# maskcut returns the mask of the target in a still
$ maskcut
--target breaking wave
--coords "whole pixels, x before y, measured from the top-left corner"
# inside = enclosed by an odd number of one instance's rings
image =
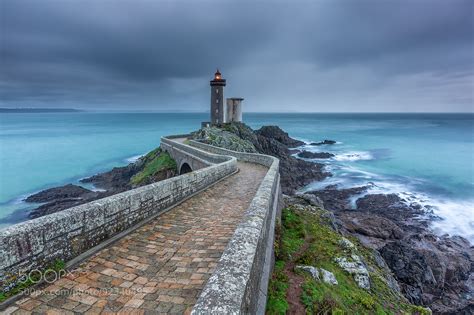
[[[334,160],[343,162],[344,161],[351,161],[366,160],[370,160],[374,159],[373,155],[369,152],[363,151],[349,151],[351,152],[347,152],[338,154],[337,153],[335,157],[333,157]]]

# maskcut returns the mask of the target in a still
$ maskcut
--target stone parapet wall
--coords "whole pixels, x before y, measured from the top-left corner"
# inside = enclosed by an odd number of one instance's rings
[[[279,160],[277,158],[267,155],[255,153],[238,152],[206,144],[198,141],[192,140],[188,140],[189,145],[200,149],[209,152],[220,155],[227,155],[232,156],[242,161],[254,163],[262,165],[270,168],[273,167],[278,171],[279,164]]]
[[[13,225],[0,231],[0,283],[2,291],[17,282],[19,275],[24,274],[36,269],[40,270],[48,266],[57,259],[68,261],[80,255],[110,238],[137,225],[145,220],[156,216],[177,203],[206,188],[221,179],[237,171],[237,163],[235,157],[225,156],[219,156],[163,138],[165,145],[178,147],[187,154],[203,161],[207,167],[199,169],[193,172],[134,189],[75,207],[56,213]]]
[[[180,138],[184,138],[190,135],[179,135],[181,136],[163,137],[161,139],[161,146],[163,150],[168,151],[175,160],[178,160],[182,158],[186,158],[186,160],[190,160],[190,163],[196,165],[196,166],[193,170],[205,167],[214,164],[222,163],[235,157],[231,156],[221,155],[221,154],[209,151],[205,151],[174,140],[172,139]]]
[[[274,231],[276,218],[279,214],[281,193],[279,171],[279,160],[267,155],[236,152],[194,141],[189,141],[190,145],[218,154],[235,156],[239,160],[260,164],[270,167],[250,205],[233,235],[224,252],[215,271],[208,281],[192,311],[193,314],[264,314],[267,297],[268,283],[274,261],[273,253]]]

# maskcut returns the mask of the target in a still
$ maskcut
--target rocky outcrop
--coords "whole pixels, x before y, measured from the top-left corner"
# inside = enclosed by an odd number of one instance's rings
[[[126,166],[122,167],[116,167],[109,171],[97,174],[87,178],[81,179],[81,182],[85,183],[89,183],[99,188],[116,193],[121,192],[127,190],[131,188],[130,184],[130,180],[135,174],[141,170],[141,165],[138,159],[137,163],[132,163]]]
[[[336,141],[332,140],[323,140],[325,141],[317,142],[313,142],[309,144],[313,146],[325,145],[329,145],[336,144]]]
[[[281,184],[283,193],[289,194],[293,193],[298,189],[316,180],[321,180],[332,175],[322,169],[325,167],[322,164],[314,163],[292,157],[289,148],[303,145],[304,142],[289,137],[288,134],[276,126],[266,126],[254,131],[249,127],[242,123],[221,124],[219,127],[204,128],[192,134],[192,138],[206,143],[233,150],[246,150],[243,152],[256,152],[274,156],[280,159],[280,166]]]
[[[319,275],[319,271],[318,268],[312,266],[298,265],[296,266],[295,267],[295,271],[296,271],[300,270],[309,274],[314,280],[318,280],[320,279]]]
[[[469,305],[469,298],[474,292],[473,282],[471,277],[474,272],[474,250],[466,240],[460,237],[438,237],[426,231],[426,233],[410,235],[400,240],[389,242],[380,250],[381,254],[399,282],[405,295],[415,304],[429,305],[436,313],[457,312]]]
[[[356,203],[357,209],[344,209],[343,204],[347,204],[348,198],[359,193],[360,189],[350,190],[337,190],[332,188],[323,192],[315,192],[314,195],[328,202],[329,208],[335,210],[334,214],[340,226],[345,232],[358,238],[364,245],[380,252],[382,259],[393,273],[404,295],[414,304],[429,306],[436,313],[457,313],[469,308],[469,298],[474,292],[473,280],[471,275],[474,274],[474,250],[470,245],[468,241],[461,237],[437,236],[429,229],[429,223],[430,213],[426,214],[423,208],[416,205],[412,206],[395,194],[370,194],[358,199]]]
[[[207,128],[203,128],[193,133],[192,134],[191,138],[213,146],[222,147],[233,151],[253,153],[257,152],[252,142],[242,138],[235,134],[229,131],[220,128],[214,127]]]
[[[283,132],[279,127],[264,127],[254,132],[257,136],[255,146],[259,153],[271,155],[280,159],[280,172],[282,189],[283,193],[289,194],[293,193],[298,189],[312,182],[321,180],[332,175],[328,172],[324,171],[324,165],[317,163],[313,163],[292,157],[289,151],[289,147],[305,144],[303,142],[289,138],[287,133]]]
[[[45,204],[39,206],[31,211],[27,216],[32,219],[64,210],[96,199],[102,198],[108,196],[103,193],[96,193],[91,195],[86,198],[72,199],[59,199],[53,200]]]
[[[370,289],[370,282],[369,273],[367,269],[360,256],[353,254],[350,258],[344,257],[336,257],[335,262],[344,270],[353,276],[355,281],[359,287],[368,290]]]
[[[338,283],[338,282],[334,274],[331,272],[322,268],[319,268],[320,272],[321,273],[323,282],[329,284],[333,285],[337,285]]]
[[[369,188],[366,186],[349,188],[345,189],[337,189],[337,185],[330,185],[321,190],[307,192],[308,194],[312,194],[316,196],[322,200],[324,204],[325,209],[336,211],[350,209],[349,198],[356,195],[360,194],[366,191]]]
[[[322,281],[325,283],[332,285],[337,285],[338,283],[337,279],[336,278],[333,273],[329,271],[322,268],[317,268],[313,266],[310,266],[299,265],[295,266],[295,271],[296,271],[300,270],[309,274],[313,279],[318,281]]]
[[[286,194],[285,203],[306,206],[316,206],[331,210],[330,216],[325,216],[333,229],[344,234],[357,237],[362,244],[373,251],[372,257],[378,267],[384,270],[384,282],[394,291],[403,293],[413,303],[429,306],[437,313],[448,313],[469,310],[469,293],[472,297],[473,280],[469,278],[474,266],[472,249],[465,239],[453,237],[437,237],[429,229],[429,221],[433,218],[429,209],[416,204],[411,204],[394,194],[371,194],[360,197],[354,204],[350,201],[366,193],[370,186],[356,187],[340,189],[336,186],[329,186],[322,190],[308,192],[302,195],[295,195],[296,190],[311,182],[321,180],[331,175],[323,171],[323,165],[291,157],[292,153],[304,158],[319,158],[323,156],[297,149],[290,149],[303,145],[300,141],[293,139],[278,127],[270,126],[254,131],[240,122],[219,126],[227,137],[236,136],[249,147],[253,147],[257,152],[274,156],[280,158],[280,167],[282,190]],[[333,261],[353,277],[359,288],[367,290],[372,287],[370,279],[371,267],[364,262],[365,257],[355,253],[345,256],[335,257]],[[337,143],[333,140],[325,140],[310,145],[331,145]],[[227,141],[219,141],[220,146],[227,146]]]
[[[31,210],[28,216],[30,218],[35,218],[50,214],[115,194],[140,186],[148,184],[175,176],[177,171],[168,168],[147,174],[139,184],[135,183],[132,178],[151,165],[153,161],[162,155],[161,149],[157,148],[139,159],[135,162],[123,167],[116,167],[109,171],[80,180],[84,183],[89,183],[103,190],[100,191],[93,191],[77,185],[69,184],[44,190],[30,196],[25,199],[26,202],[35,203],[45,203]]]
[[[297,154],[297,156],[301,158],[312,159],[327,159],[335,156],[334,154],[326,152],[314,152],[304,151]]]
[[[35,203],[45,203],[32,210],[28,215],[30,218],[35,218],[60,211],[86,202],[100,198],[104,193],[95,192],[73,184],[68,184],[63,186],[47,189],[35,194],[31,195],[25,199],[26,202]]]
[[[403,230],[399,226],[389,219],[370,213],[352,210],[338,212],[337,216],[344,224],[345,229],[352,234],[357,236],[361,241],[365,245],[372,248],[380,248],[385,245],[387,240],[397,240],[403,238],[404,234]]]
[[[268,313],[307,314],[331,313],[340,312],[346,314],[367,314],[387,312],[398,314],[430,314],[429,310],[411,304],[401,293],[397,283],[384,260],[378,252],[362,246],[356,239],[344,236],[334,228],[326,210],[309,205],[308,200],[297,196],[284,196],[285,207],[282,211],[281,226],[276,229],[275,254],[276,263],[269,287]]]
[[[263,127],[256,131],[255,133],[264,137],[267,138],[273,139],[284,145],[288,147],[296,147],[304,145],[305,143],[301,141],[289,137],[288,133],[284,132],[282,129],[277,126],[263,126]]]
[[[75,185],[71,184],[68,184],[63,186],[47,189],[29,196],[25,200],[26,202],[37,203],[42,203],[49,202],[60,199],[82,199],[93,193],[93,192],[80,186]]]

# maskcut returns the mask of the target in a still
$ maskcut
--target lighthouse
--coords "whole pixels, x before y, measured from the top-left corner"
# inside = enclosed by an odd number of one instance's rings
[[[215,74],[213,80],[210,81],[211,91],[211,107],[210,105],[211,113],[211,124],[215,125],[216,124],[224,123],[225,121],[224,101],[223,92],[224,88],[226,85],[226,80],[222,78],[222,76],[218,69]]]

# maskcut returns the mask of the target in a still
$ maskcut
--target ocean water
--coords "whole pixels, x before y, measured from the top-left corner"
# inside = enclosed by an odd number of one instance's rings
[[[397,193],[409,201],[432,207],[433,213],[441,218],[432,225],[436,232],[462,235],[474,243],[474,114],[284,114],[246,113],[243,120],[255,129],[263,125],[278,125],[295,137],[308,142],[332,139],[337,141],[336,145],[316,146],[306,146],[306,150],[336,153],[334,158],[327,160],[314,160],[324,163],[335,176],[309,185],[305,190],[318,189],[333,184],[345,187],[371,184],[370,192]],[[76,182],[81,178],[118,166],[124,165],[156,147],[161,136],[188,132],[198,129],[201,121],[208,120],[207,113],[42,113],[38,114],[0,114],[0,227],[26,219],[28,207],[21,199],[36,191],[70,182]]]

